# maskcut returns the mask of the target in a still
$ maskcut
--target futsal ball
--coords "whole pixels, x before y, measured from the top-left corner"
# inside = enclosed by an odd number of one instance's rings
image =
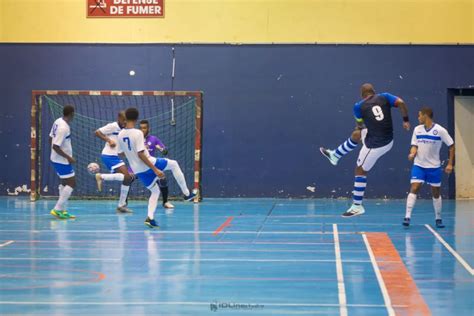
[[[88,169],[89,174],[94,175],[98,173],[99,173],[100,169],[100,167],[97,163],[93,162],[91,163],[87,166],[87,171]]]

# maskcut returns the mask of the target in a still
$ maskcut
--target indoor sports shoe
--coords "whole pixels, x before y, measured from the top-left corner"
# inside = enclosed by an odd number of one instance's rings
[[[404,218],[403,223],[402,222],[403,226],[404,226],[408,227],[410,224],[410,218]]]
[[[175,208],[175,206],[169,202],[165,202],[167,203],[163,203],[163,207],[166,209],[171,209]]]
[[[69,213],[67,212],[69,211],[63,210],[62,212],[63,216],[67,219],[75,219],[76,217],[76,216]]]
[[[439,228],[445,228],[445,226],[442,222],[442,219],[436,219],[436,227]]]
[[[145,223],[145,225],[151,228],[159,228],[159,226],[154,219],[149,219],[151,218],[147,217],[144,223]]]
[[[77,217],[73,215],[68,213],[68,212],[64,210],[65,211],[59,211],[54,209],[49,213],[58,219],[74,219]]]
[[[352,204],[352,205],[346,212],[342,214],[342,217],[352,217],[364,214],[365,212],[365,210],[363,206],[361,205]]]
[[[336,166],[338,162],[339,159],[335,156],[335,152],[334,150],[330,150],[323,147],[320,147],[320,152],[329,160],[332,165]]]
[[[103,181],[101,177],[101,174],[99,173],[98,172],[95,176],[95,177],[97,184],[97,188],[99,192],[102,191],[102,187]]]
[[[187,201],[192,201],[196,196],[197,195],[193,192],[191,192],[188,196],[184,196],[184,200]]]
[[[133,211],[126,206],[128,205],[124,205],[122,206],[118,206],[116,210],[119,213],[133,213]]]
[[[62,211],[57,211],[59,210],[52,209],[50,212],[50,214],[58,219],[67,219],[67,218],[63,213]]]

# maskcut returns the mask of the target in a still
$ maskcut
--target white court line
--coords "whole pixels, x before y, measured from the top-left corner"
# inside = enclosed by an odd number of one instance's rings
[[[388,292],[376,261],[374,255],[367,238],[366,234],[362,234],[363,239],[365,244],[375,273],[382,293],[387,311],[389,316],[394,316],[396,315],[392,305],[391,304],[391,300],[388,294]]]
[[[425,223],[425,227],[433,233],[433,234],[447,249],[459,262],[471,275],[471,276],[474,275],[474,271],[472,267],[451,247],[431,226]]]
[[[148,301],[134,302],[90,302],[86,301],[82,302],[66,302],[56,301],[52,302],[38,301],[0,301],[0,305],[202,305],[209,306],[210,302],[199,302],[187,301],[183,302],[171,301],[158,301],[152,302]],[[253,303],[245,302],[236,302],[232,301],[232,303],[239,304],[256,304],[273,307],[339,307],[339,304],[328,304],[306,303],[271,303],[251,302]],[[385,305],[375,304],[348,304],[347,307],[372,308],[378,308],[385,307]],[[395,307],[403,308],[409,305],[396,305]]]
[[[35,233],[56,233],[60,232],[79,233],[142,233],[146,231],[152,232],[151,230],[0,230],[0,232],[20,232],[24,233],[28,232]],[[266,232],[260,232],[261,235],[283,235],[287,234],[300,235],[332,235],[332,232],[312,231],[268,231]],[[156,230],[152,233],[157,234],[213,234],[215,231],[192,231],[194,230],[186,231],[162,231]],[[225,234],[257,234],[259,231],[229,231]],[[339,234],[350,235],[359,234],[362,232],[343,232]]]
[[[4,247],[9,245],[15,242],[16,241],[11,240],[9,241],[8,241],[2,244],[0,244],[0,247]]]
[[[339,234],[337,224],[333,224],[333,230],[335,247],[336,269],[337,273],[338,289],[338,294],[340,309],[340,316],[347,316],[347,304],[345,287],[344,280],[341,255],[339,240]]]
[[[337,261],[334,259],[264,259],[242,258],[235,259],[223,258],[202,259],[186,258],[160,258],[152,261],[161,262],[272,262],[313,263],[317,262],[326,263],[333,263]],[[32,258],[22,257],[17,258],[13,257],[4,258],[6,257],[0,257],[0,261],[4,260],[31,261],[122,261],[130,258],[77,258],[73,257],[69,258],[60,258],[56,257],[46,258],[30,257]],[[368,260],[344,260],[341,262],[350,263],[372,263]],[[392,261],[383,261],[386,262],[394,262]]]

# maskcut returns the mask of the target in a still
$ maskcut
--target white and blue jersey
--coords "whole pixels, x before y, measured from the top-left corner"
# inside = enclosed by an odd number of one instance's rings
[[[49,135],[52,139],[51,146],[51,150],[50,159],[54,167],[56,172],[61,179],[69,178],[74,176],[75,174],[72,166],[67,159],[57,153],[53,148],[54,145],[56,145],[65,153],[71,157],[73,153],[72,149],[71,138],[71,133],[69,124],[62,118],[58,118],[53,124]]]
[[[145,146],[145,144],[143,132],[134,128],[132,129],[123,129],[118,136],[118,153],[124,153],[128,161],[133,172],[147,188],[151,188],[158,180],[158,178],[152,170],[142,161],[138,155],[139,152],[144,152],[150,161],[152,163],[160,170],[164,170],[168,164],[167,159],[156,158],[151,156]]]
[[[414,183],[418,182],[422,183],[425,182],[434,186],[438,186],[441,184],[442,172],[440,157],[440,150],[444,142],[448,147],[451,146],[455,143],[447,131],[447,130],[438,124],[433,123],[433,126],[429,129],[422,125],[415,127],[410,145],[417,147],[417,152],[412,170],[411,182]]]
[[[111,172],[115,172],[115,170],[125,164],[122,159],[118,155],[118,135],[122,129],[117,122],[113,122],[106,125],[98,129],[100,132],[116,143],[116,147],[111,147],[109,143],[106,142],[102,151],[101,159],[104,164]]]

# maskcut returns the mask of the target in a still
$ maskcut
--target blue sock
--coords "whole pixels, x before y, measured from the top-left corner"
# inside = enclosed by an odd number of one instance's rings
[[[362,203],[363,198],[366,186],[367,180],[366,176],[355,176],[354,188],[353,193],[353,204],[357,205],[361,205]]]
[[[349,138],[337,148],[335,152],[335,156],[339,159],[356,148],[358,144],[350,138]]]

